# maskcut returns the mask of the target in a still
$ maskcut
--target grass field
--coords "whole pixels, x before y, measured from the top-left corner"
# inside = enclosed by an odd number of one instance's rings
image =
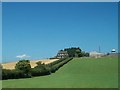
[[[112,58],[111,57],[107,57],[105,58],[101,58],[97,59],[91,58],[85,58],[79,59],[81,58],[76,58],[72,60],[58,70],[57,72],[47,76],[43,76],[26,79],[19,79],[9,80],[5,80],[2,82],[3,86],[3,88],[117,88],[118,86],[118,59],[116,57]]]

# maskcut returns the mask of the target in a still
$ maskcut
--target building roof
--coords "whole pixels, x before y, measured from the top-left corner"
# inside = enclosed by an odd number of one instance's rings
[[[116,50],[114,49],[112,49],[112,52],[116,52]]]
[[[94,51],[89,53],[91,54],[89,55],[94,55],[92,54],[97,55],[101,55],[105,53],[101,53]]]
[[[61,50],[57,53],[60,54],[58,53],[66,54],[67,52],[68,51],[63,51]]]

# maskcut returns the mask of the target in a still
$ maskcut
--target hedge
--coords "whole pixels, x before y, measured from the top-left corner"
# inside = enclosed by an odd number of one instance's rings
[[[39,76],[50,75],[50,74],[55,72],[56,71],[65,64],[71,60],[73,59],[71,58],[62,58],[64,59],[60,59],[49,64],[45,64],[47,65],[43,64],[43,65],[39,67],[39,66],[34,67],[36,68],[31,68],[30,73],[26,74],[21,70],[17,70],[17,69],[12,70],[2,69],[2,79],[4,80],[8,79],[12,79],[27,78],[31,78],[33,76]]]
[[[50,67],[50,72],[53,73],[57,71],[58,69],[71,60],[73,59],[71,58],[66,58],[68,59],[63,59],[58,63],[51,66],[52,67],[48,66]]]
[[[3,80],[8,79],[12,79],[25,78],[30,78],[31,76],[31,74],[27,74],[27,76],[23,71],[17,70],[13,69],[15,70],[2,69],[2,78]]]
[[[62,59],[60,59],[51,63],[46,65],[44,64],[43,64],[39,67],[40,66],[36,66],[36,67],[31,69],[31,72],[32,76],[37,76],[50,75],[50,74],[55,72],[57,70],[62,66],[72,59],[73,58],[67,58],[69,59],[64,58]]]
[[[52,74],[49,72],[49,68],[45,66],[42,68],[36,67],[31,69],[31,75],[34,76],[40,76]]]

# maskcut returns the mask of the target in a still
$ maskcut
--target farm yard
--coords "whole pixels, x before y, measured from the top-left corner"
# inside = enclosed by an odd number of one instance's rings
[[[51,74],[51,75],[35,77],[31,78],[23,79],[19,79],[3,80],[2,83],[2,87],[5,88],[117,88],[118,86],[118,58],[116,57],[103,57],[101,58],[75,58],[62,67],[57,71],[56,72]]]

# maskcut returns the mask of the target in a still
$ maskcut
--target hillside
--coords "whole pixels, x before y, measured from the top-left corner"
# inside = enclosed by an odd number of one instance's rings
[[[56,72],[52,74],[47,76],[43,76],[26,79],[21,79],[7,80],[3,80],[2,85],[3,83],[3,88],[117,88],[118,86],[118,58],[114,57],[107,57],[103,58],[96,58],[98,59],[92,58],[85,58],[79,59],[81,58],[76,58],[72,60],[68,63],[62,67]],[[27,84],[24,84],[25,83]]]

